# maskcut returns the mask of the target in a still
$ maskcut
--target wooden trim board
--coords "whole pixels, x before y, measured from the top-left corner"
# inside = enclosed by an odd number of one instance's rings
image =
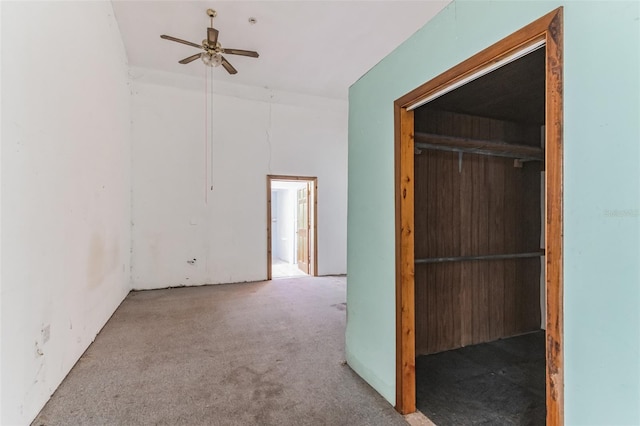
[[[395,104],[395,142],[396,208],[396,389],[396,409],[403,414],[416,412],[415,391],[415,291],[414,236],[413,232],[414,218],[414,147],[413,135],[414,129],[414,113]]]
[[[416,411],[415,390],[415,331],[414,204],[414,112],[408,108],[451,85],[529,46],[544,41],[546,56],[545,147],[546,181],[545,192],[546,305],[546,392],[547,426],[562,425],[564,420],[563,319],[563,183],[563,8],[558,8],[396,100],[394,107],[395,130],[396,268],[396,409],[404,415]]]

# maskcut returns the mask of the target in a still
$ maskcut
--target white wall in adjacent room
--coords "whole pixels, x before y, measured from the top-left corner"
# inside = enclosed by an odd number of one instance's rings
[[[277,189],[277,222],[272,224],[272,241],[274,242],[276,249],[274,256],[289,263],[294,263],[294,246],[296,215],[296,203],[295,192],[290,189]],[[277,229],[273,226],[277,224]]]
[[[2,102],[1,132],[2,144],[1,173],[2,188],[1,227],[2,231],[1,312],[2,343],[1,348],[2,397],[0,423],[9,425],[30,423],[130,290],[130,94],[127,59],[110,1],[88,2],[2,2],[1,31],[2,66],[1,70]]]
[[[267,277],[267,241],[266,226],[267,174],[318,176],[318,267],[320,275],[346,273],[347,102],[224,83],[215,81],[215,74],[224,69],[214,69],[213,96],[205,92],[205,80],[133,68],[134,90],[132,105],[133,163],[133,243],[132,272],[133,288],[140,289],[262,280]]]
[[[275,245],[274,256],[289,263],[297,263],[296,253],[297,247],[298,215],[298,191],[307,187],[307,181],[286,181],[272,180],[271,187],[278,194],[276,206],[277,208],[277,222],[273,224],[273,215],[272,218],[272,241]],[[274,202],[272,197],[272,205]]]

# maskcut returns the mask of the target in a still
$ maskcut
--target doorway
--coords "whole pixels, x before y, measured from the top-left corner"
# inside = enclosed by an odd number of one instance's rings
[[[540,345],[544,381],[542,389],[547,425],[557,425],[563,422],[562,295],[562,11],[561,7],[397,100],[395,104],[396,158],[396,409],[404,414],[416,411],[416,355],[451,350],[533,331],[540,328],[540,316],[544,314],[542,337],[533,337],[523,344]],[[539,108],[527,112],[532,103],[509,104],[528,93],[509,91],[501,98],[496,92],[503,83],[485,84],[484,76],[514,72],[513,79],[524,78],[517,73],[532,66],[539,70]],[[538,249],[542,231],[544,252]],[[489,392],[499,386],[495,383],[484,390]],[[545,170],[545,181],[541,183],[540,170]],[[425,389],[438,393],[438,388]],[[535,117],[522,118],[529,113]]]
[[[317,177],[268,175],[267,181],[267,251],[268,279],[305,276],[317,276]]]

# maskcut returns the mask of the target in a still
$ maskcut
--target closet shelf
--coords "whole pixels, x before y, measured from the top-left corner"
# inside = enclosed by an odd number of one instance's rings
[[[415,148],[478,154],[519,159],[523,161],[544,161],[544,151],[539,147],[507,143],[500,141],[475,139],[450,136],[419,132],[415,132],[414,136],[415,144]]]
[[[482,255],[476,256],[465,256],[447,257],[425,258],[415,259],[415,264],[438,263],[448,262],[465,261],[492,260],[497,260],[516,259],[540,257],[545,255],[545,250],[537,250],[539,251],[525,253],[503,254]]]

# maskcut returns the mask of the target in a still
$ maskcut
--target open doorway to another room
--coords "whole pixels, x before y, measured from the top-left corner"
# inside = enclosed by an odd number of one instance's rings
[[[313,177],[283,176],[268,176],[267,182],[268,244],[268,279],[313,275],[317,275],[317,178]]]

